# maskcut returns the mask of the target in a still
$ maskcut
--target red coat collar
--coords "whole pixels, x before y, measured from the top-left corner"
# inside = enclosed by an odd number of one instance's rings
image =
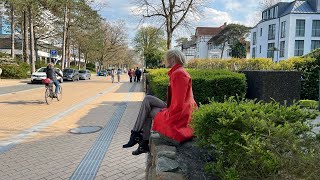
[[[182,65],[181,64],[178,64],[174,65],[168,73],[169,76],[176,70],[182,67]]]

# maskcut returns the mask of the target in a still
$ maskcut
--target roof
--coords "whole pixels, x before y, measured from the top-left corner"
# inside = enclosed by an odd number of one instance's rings
[[[284,13],[281,14],[280,17],[291,13],[293,14],[308,13],[317,13],[310,5],[307,1],[294,1],[292,2],[291,2],[287,8],[284,12]]]
[[[219,27],[197,27],[196,30],[196,35],[205,35],[214,36],[218,34],[225,26],[227,24],[225,24]]]

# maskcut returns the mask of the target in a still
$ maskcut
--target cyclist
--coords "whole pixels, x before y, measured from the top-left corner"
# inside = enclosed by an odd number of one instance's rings
[[[57,94],[59,90],[59,83],[57,79],[56,75],[58,75],[62,77],[62,74],[61,74],[55,69],[53,64],[51,63],[49,63],[46,69],[46,74],[48,79],[49,78],[55,85],[55,92],[54,97],[57,97]]]

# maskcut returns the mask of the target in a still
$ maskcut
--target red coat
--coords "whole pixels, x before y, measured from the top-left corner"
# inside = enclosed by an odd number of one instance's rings
[[[152,129],[176,141],[181,142],[191,139],[193,136],[193,131],[190,126],[191,118],[193,110],[197,108],[197,105],[193,98],[192,81],[189,73],[185,71],[181,65],[175,65],[168,73],[170,80],[170,85],[168,91],[168,107],[163,109],[158,113],[154,119],[154,123]]]

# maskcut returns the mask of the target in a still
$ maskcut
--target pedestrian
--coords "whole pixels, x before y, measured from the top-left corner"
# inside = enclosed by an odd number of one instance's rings
[[[137,81],[137,77],[135,71],[135,69],[133,69],[133,73],[134,81],[135,83]]]
[[[141,77],[142,73],[140,69],[139,68],[138,66],[135,71],[136,76],[137,78],[137,82],[140,82]]]
[[[117,73],[118,84],[119,83],[120,83],[121,69],[119,67],[116,73]]]
[[[112,83],[114,83],[114,79],[115,69],[113,68],[112,67],[111,72],[110,74]]]
[[[129,148],[139,143],[139,148],[131,153],[134,155],[138,155],[149,151],[149,145],[150,131],[151,129],[171,139],[178,142],[183,142],[193,138],[193,131],[190,126],[192,111],[197,108],[197,105],[193,98],[192,81],[188,72],[183,69],[183,64],[185,64],[186,58],[180,50],[173,49],[175,50],[169,50],[166,54],[166,60],[168,65],[171,69],[168,73],[170,79],[167,96],[167,103],[164,102],[156,97],[148,95],[144,98],[135,124],[132,130],[129,142],[122,147],[125,148]]]
[[[133,74],[133,70],[131,69],[129,69],[128,74],[128,75],[130,79],[130,83],[132,83]]]

